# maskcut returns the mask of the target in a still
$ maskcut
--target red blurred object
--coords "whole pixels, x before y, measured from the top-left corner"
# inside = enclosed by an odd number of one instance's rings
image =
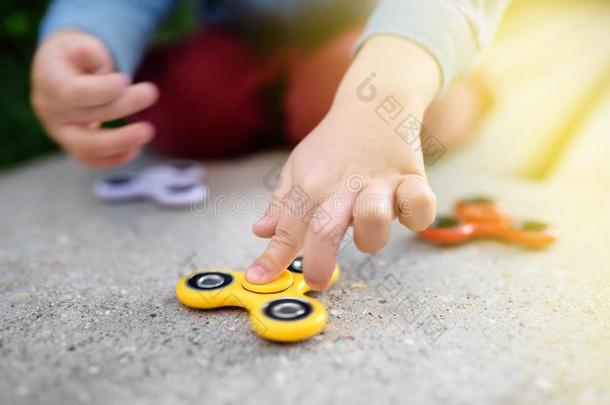
[[[502,239],[528,248],[543,248],[553,243],[557,237],[555,232],[550,230],[547,224],[536,221],[530,221],[516,222],[507,215],[499,204],[488,198],[478,197],[458,201],[454,208],[454,216],[439,217],[431,227],[419,233],[420,238],[442,245],[455,245],[463,243],[473,238],[484,237]]]
[[[224,29],[210,27],[195,37],[182,43],[152,52],[143,63],[137,79],[154,82],[160,88],[160,99],[155,105],[134,117],[134,119],[149,121],[156,127],[156,135],[151,145],[159,151],[181,157],[207,157],[212,158],[229,157],[245,153],[255,148],[265,133],[272,131],[270,106],[265,97],[265,90],[276,80],[277,70],[273,65],[259,59],[251,49]]]
[[[151,145],[159,151],[181,157],[204,158],[229,158],[253,152],[264,147],[297,144],[319,123],[330,108],[337,88],[352,59],[351,47],[361,31],[360,27],[346,31],[317,48],[286,46],[269,51],[258,50],[245,38],[229,28],[211,25],[194,37],[181,43],[154,51],[146,58],[136,80],[153,81],[160,89],[161,99],[152,107],[136,115],[133,119],[149,121],[156,127],[156,135]],[[278,97],[279,89],[283,93]]]

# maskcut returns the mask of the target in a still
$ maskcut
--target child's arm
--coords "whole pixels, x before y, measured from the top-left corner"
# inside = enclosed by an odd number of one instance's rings
[[[407,39],[419,45],[431,54],[439,66],[442,76],[441,91],[455,79],[468,71],[476,64],[482,52],[491,41],[501,18],[511,0],[380,0],[358,45],[365,43],[369,38],[380,34],[393,35]]]
[[[342,81],[331,110],[319,125],[293,151],[283,170],[279,188],[275,193],[267,215],[253,226],[255,235],[271,239],[267,248],[246,272],[248,280],[255,283],[264,283],[275,279],[300,251],[304,249],[304,275],[309,285],[321,291],[328,286],[340,241],[349,225],[353,225],[355,245],[364,252],[377,252],[388,242],[391,220],[397,217],[403,225],[415,231],[424,230],[435,217],[436,199],[427,181],[419,139],[420,123],[428,106],[442,88],[474,63],[489,32],[497,21],[496,12],[486,14],[474,4],[497,5],[492,10],[503,10],[504,0],[483,2],[436,0],[382,0],[361,42],[360,51]]]
[[[85,163],[97,167],[108,167],[125,163],[136,156],[141,146],[152,138],[154,129],[150,124],[141,122],[114,129],[99,128],[101,123],[130,115],[152,105],[157,100],[157,88],[151,83],[132,84],[130,79],[151,34],[173,5],[174,0],[108,0],[100,1],[78,0],[56,0],[51,5],[41,25],[41,43],[35,55],[32,68],[32,103],[37,114],[48,133],[65,149]]]

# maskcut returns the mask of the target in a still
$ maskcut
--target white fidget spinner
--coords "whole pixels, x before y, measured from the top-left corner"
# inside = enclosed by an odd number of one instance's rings
[[[147,168],[137,173],[123,173],[111,174],[97,181],[93,188],[94,194],[101,199],[109,201],[122,201],[143,198],[149,198],[165,206],[185,206],[195,202],[207,199],[208,191],[203,182],[205,171],[202,165],[196,162],[188,161],[175,161]]]

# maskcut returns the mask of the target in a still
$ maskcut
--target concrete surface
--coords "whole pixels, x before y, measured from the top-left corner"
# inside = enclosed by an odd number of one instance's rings
[[[557,225],[563,236],[557,245],[545,252],[533,252],[482,240],[453,250],[427,246],[397,225],[390,245],[378,256],[369,258],[348,245],[342,252],[343,277],[337,285],[320,297],[330,312],[326,333],[302,344],[282,345],[265,342],[249,331],[246,313],[236,309],[202,312],[186,309],[177,303],[173,290],[176,281],[192,264],[203,267],[230,266],[243,269],[265,244],[250,235],[250,225],[259,208],[245,208],[230,197],[244,194],[246,200],[264,200],[266,176],[284,156],[269,154],[248,159],[209,165],[209,181],[217,209],[209,213],[161,209],[146,201],[114,206],[95,201],[89,189],[96,174],[57,156],[0,176],[0,404],[246,404],[251,403],[366,404],[402,403],[597,404],[610,402],[610,274],[608,189],[592,192],[585,184],[548,186],[455,171],[441,165],[430,172],[444,210],[458,196],[484,192],[500,197],[515,214],[545,218]]]
[[[563,152],[554,171],[541,182],[526,181],[528,169],[546,160],[539,157],[556,149],[558,136],[586,97],[582,96],[607,70],[607,5],[602,2],[530,2],[510,15],[483,67],[498,87],[501,98],[491,118],[482,125],[479,141],[434,165],[429,174],[444,211],[459,196],[484,193],[500,198],[514,215],[545,219],[558,227],[562,237],[554,247],[540,253],[487,241],[478,241],[458,248],[441,249],[426,245],[396,224],[390,245],[376,257],[364,256],[347,243],[339,258],[344,270],[339,284],[320,296],[330,313],[326,332],[302,344],[282,345],[265,342],[249,331],[246,313],[235,309],[204,312],[193,311],[178,305],[173,290],[178,277],[195,266],[243,268],[259,253],[266,243],[251,236],[250,227],[268,197],[267,185],[283,155],[271,154],[208,166],[213,205],[192,211],[166,210],[145,201],[113,206],[96,201],[89,190],[97,174],[61,157],[52,157],[0,175],[0,404],[247,404],[251,403],[364,404],[427,403],[436,404],[610,404],[610,182],[608,158],[610,147],[610,95],[590,112],[593,116]]]

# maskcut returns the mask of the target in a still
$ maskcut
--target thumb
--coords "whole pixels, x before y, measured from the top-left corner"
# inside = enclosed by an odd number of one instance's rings
[[[72,64],[76,67],[79,72],[92,74],[107,73],[113,71],[113,59],[110,52],[104,43],[99,39],[91,36],[81,37],[79,41],[69,50],[68,56]]]

